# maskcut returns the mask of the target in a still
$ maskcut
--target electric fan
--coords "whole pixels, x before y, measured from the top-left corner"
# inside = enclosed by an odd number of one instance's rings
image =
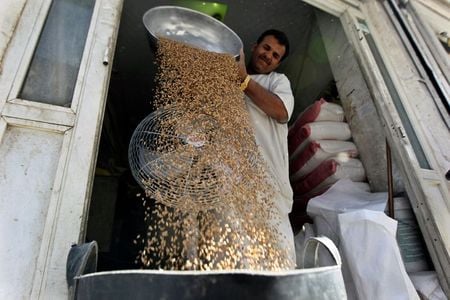
[[[224,196],[231,191],[233,186],[242,179],[233,170],[233,166],[229,164],[221,153],[232,154],[234,144],[222,138],[217,120],[213,116],[169,108],[171,109],[160,109],[147,116],[136,128],[131,139],[128,153],[131,170],[134,177],[141,187],[145,190],[147,195],[168,206],[180,208],[195,209],[208,209],[219,205]]]

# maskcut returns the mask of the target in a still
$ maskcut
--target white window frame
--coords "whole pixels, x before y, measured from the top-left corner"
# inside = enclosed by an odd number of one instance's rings
[[[71,245],[84,241],[85,230],[101,129],[108,88],[113,56],[117,37],[123,0],[96,0],[78,74],[71,107],[63,107],[18,98],[51,4],[52,0],[28,0],[25,6],[13,36],[3,59],[3,67],[0,77],[0,144],[7,126],[18,126],[41,130],[49,130],[63,134],[63,143],[59,158],[55,157],[58,161],[58,167],[53,187],[36,266],[29,274],[23,275],[33,277],[33,286],[31,292],[23,290],[23,297],[33,299],[60,299],[67,298],[66,269],[66,260]],[[20,257],[11,258],[20,262]]]
[[[309,4],[339,18],[349,41],[352,46],[359,64],[369,88],[373,93],[374,102],[381,119],[391,150],[398,161],[407,192],[443,289],[446,295],[450,295],[450,235],[450,198],[448,185],[434,154],[434,149],[429,144],[424,132],[423,126],[427,126],[420,118],[420,112],[410,104],[410,94],[405,92],[409,87],[408,83],[403,82],[396,71],[398,67],[389,52],[388,41],[390,35],[385,32],[395,33],[386,25],[391,21],[382,13],[384,8],[378,1],[320,0],[302,0]],[[368,44],[364,37],[363,29],[358,24],[358,18],[366,21],[376,45],[400,98],[432,170],[422,169],[419,165],[414,150],[408,138],[404,133],[406,133],[378,65]],[[431,96],[426,99],[432,106],[435,102]]]

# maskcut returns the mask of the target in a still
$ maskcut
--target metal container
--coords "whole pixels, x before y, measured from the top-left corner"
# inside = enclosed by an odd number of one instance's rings
[[[328,238],[312,238],[307,242],[303,259],[303,269],[280,272],[246,271],[173,271],[151,270],[133,270],[101,272],[75,277],[76,286],[75,299],[164,299],[168,300],[229,299],[261,300],[266,299],[280,300],[291,299],[346,299],[346,293],[341,270],[341,260],[337,249]],[[320,267],[313,267],[317,264],[318,245],[324,245],[335,259],[336,265]]]
[[[163,37],[182,42],[194,47],[217,53],[227,53],[237,57],[243,45],[239,36],[223,23],[212,17],[191,9],[175,6],[159,6],[151,9],[146,12],[143,17],[143,22],[150,35],[152,43],[156,44],[158,38]]]

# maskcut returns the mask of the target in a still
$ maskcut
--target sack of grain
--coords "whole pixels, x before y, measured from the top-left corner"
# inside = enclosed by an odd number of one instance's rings
[[[297,155],[297,157],[290,162],[290,177],[291,181],[296,181],[309,174],[324,161],[332,157],[340,157],[341,159],[357,157],[358,153],[356,146],[353,142],[334,140],[318,140],[312,141]]]
[[[341,159],[338,157],[333,158],[323,162],[302,180],[291,183],[295,194],[298,195],[302,195],[312,191],[314,189],[318,190],[322,188],[325,188],[336,182],[340,179],[347,178],[355,182],[362,182],[365,178],[365,172],[362,164],[360,160],[355,158]]]
[[[313,198],[321,195],[334,185],[336,183],[331,183],[326,185],[320,185],[306,193],[302,194],[294,194],[292,212],[301,213],[306,212],[309,201]],[[352,182],[353,186],[354,186],[363,191],[370,193],[371,191],[370,185],[366,182]]]
[[[306,124],[297,131],[296,135],[291,137],[288,141],[288,150],[290,154],[290,160],[294,159],[307,145],[310,142],[316,140],[338,140],[343,141],[347,140],[351,138],[351,134],[350,129],[348,124],[344,122],[328,121],[321,121]]]
[[[337,121],[339,122],[344,120],[344,114],[343,109],[340,105],[328,102],[322,98],[316,101],[311,105],[306,108],[297,118],[291,127],[289,128],[288,137],[289,138],[296,135],[297,131],[303,126],[308,123],[320,121]]]

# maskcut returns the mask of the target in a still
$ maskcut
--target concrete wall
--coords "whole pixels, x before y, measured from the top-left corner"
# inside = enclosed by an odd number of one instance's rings
[[[14,33],[24,7],[27,0],[2,0],[0,3],[0,73],[2,70],[2,66],[3,58],[7,49],[11,39]]]
[[[330,16],[317,10],[317,19],[334,76],[336,80],[336,84],[344,110],[346,121],[351,128],[353,140],[357,146],[372,192],[386,191],[388,186],[387,175],[386,144],[386,138],[385,133],[371,95],[355,57],[351,46],[345,34],[339,19]],[[401,192],[405,190],[399,173],[396,167],[394,167],[394,192]]]
[[[447,38],[450,38],[450,1],[446,0],[436,0],[432,1],[428,0],[414,0],[412,3],[419,14],[428,24],[436,36],[444,32],[448,33],[447,34]],[[448,54],[450,58],[450,53],[448,53]]]

